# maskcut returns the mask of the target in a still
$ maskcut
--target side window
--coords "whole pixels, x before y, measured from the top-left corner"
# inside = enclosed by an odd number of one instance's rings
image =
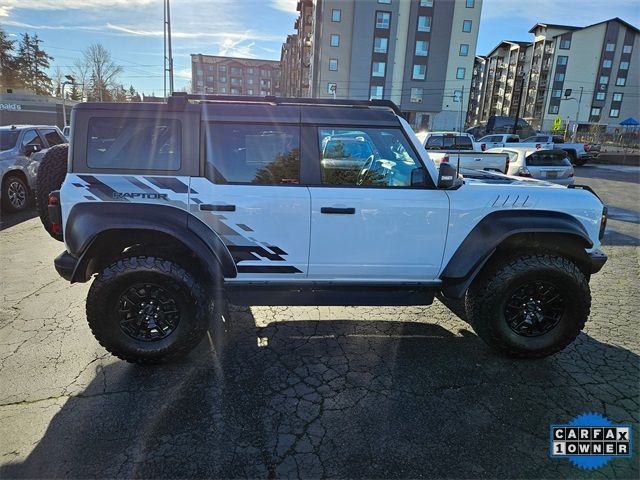
[[[269,185],[300,184],[300,128],[296,126],[288,126],[272,124],[217,124],[211,123],[206,129],[206,175],[216,183],[221,184],[231,183]]]
[[[87,166],[91,168],[130,170],[143,170],[176,171],[180,169],[181,163],[181,124],[179,120],[173,119],[160,119],[121,117],[105,118],[94,117],[89,120],[87,146]]]
[[[22,146],[31,145],[38,145],[42,147],[43,145],[42,141],[36,130],[29,130],[24,134],[22,142]]]
[[[331,128],[318,128],[322,185],[374,186],[381,187],[405,187],[411,185],[411,172],[420,166],[416,156],[400,129],[375,129],[371,128],[359,129]]]
[[[51,146],[52,146],[60,144],[65,142],[65,140],[61,138],[61,137],[56,130],[52,129],[44,129],[41,131],[50,147]]]
[[[515,137],[507,137],[506,143],[517,143],[519,142],[519,138]]]

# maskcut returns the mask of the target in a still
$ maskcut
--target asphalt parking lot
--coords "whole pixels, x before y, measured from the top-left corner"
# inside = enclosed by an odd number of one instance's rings
[[[639,260],[640,232],[640,168],[588,166],[577,169],[578,183],[589,184],[610,206],[611,218],[603,246],[610,262],[592,280],[593,305],[590,321],[576,342],[554,357],[535,361],[512,360],[494,355],[463,321],[438,301],[432,307],[388,308],[234,308],[227,314],[230,330],[225,341],[209,337],[184,361],[159,367],[139,367],[119,361],[102,350],[89,331],[83,310],[88,284],[69,285],[55,273],[52,262],[63,246],[49,238],[32,212],[18,217],[4,216],[0,225],[0,478],[95,477],[407,478],[638,478],[640,398]],[[633,423],[634,458],[614,460],[598,471],[582,471],[567,461],[549,459],[549,424],[566,422],[582,412],[599,412],[615,422]]]

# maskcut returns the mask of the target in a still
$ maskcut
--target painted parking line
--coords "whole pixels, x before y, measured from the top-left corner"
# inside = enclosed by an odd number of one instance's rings
[[[640,166],[618,165],[589,164],[589,168],[595,168],[599,169],[616,171],[620,172],[635,173],[640,173]]]

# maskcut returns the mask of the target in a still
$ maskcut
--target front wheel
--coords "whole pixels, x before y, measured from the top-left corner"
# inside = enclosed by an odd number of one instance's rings
[[[563,349],[574,340],[584,326],[590,312],[591,296],[587,279],[577,265],[563,257],[552,255],[522,255],[495,262],[485,269],[466,294],[465,305],[468,317],[476,333],[490,346],[496,350],[511,356],[535,358],[551,355]]]
[[[156,363],[185,355],[197,345],[207,329],[207,307],[202,287],[192,274],[176,263],[156,257],[135,256],[122,259],[105,268],[94,281],[88,293],[86,309],[88,323],[98,342],[113,355],[131,363]]]

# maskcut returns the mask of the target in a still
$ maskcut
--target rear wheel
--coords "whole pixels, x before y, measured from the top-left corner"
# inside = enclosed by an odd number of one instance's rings
[[[105,268],[97,277],[90,288],[86,305],[88,323],[98,342],[113,355],[131,363],[156,363],[177,358],[191,351],[199,342],[207,328],[207,307],[203,288],[193,275],[176,263],[156,257],[135,256],[122,259]]]
[[[40,219],[46,231],[54,238],[58,240],[62,240],[62,232],[56,233],[53,231],[48,212],[48,197],[51,192],[59,189],[63,183],[67,170],[68,144],[61,144],[52,147],[48,150],[42,159],[38,168],[36,190],[36,204]]]
[[[5,178],[2,184],[2,209],[7,212],[19,212],[24,210],[28,207],[30,196],[29,189],[25,181],[21,176],[14,174],[8,174]]]
[[[586,277],[575,264],[566,258],[552,255],[523,255],[500,260],[487,267],[467,292],[465,303],[468,317],[475,331],[488,345],[505,354],[521,357],[543,357],[556,353],[571,343],[583,328],[590,312],[591,295]]]

